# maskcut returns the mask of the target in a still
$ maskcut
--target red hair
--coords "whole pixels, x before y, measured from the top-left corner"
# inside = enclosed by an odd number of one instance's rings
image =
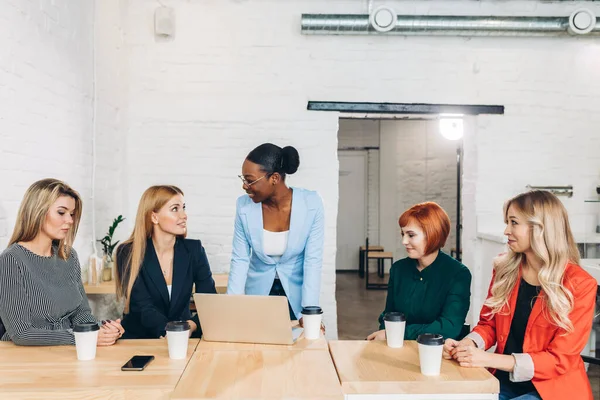
[[[450,220],[444,209],[434,202],[423,202],[415,205],[408,209],[400,216],[399,221],[400,227],[406,226],[411,222],[416,222],[424,231],[426,238],[425,254],[430,254],[444,246],[450,232]]]

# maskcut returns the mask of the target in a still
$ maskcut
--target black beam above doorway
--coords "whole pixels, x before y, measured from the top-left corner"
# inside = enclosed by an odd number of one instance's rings
[[[307,110],[318,111],[329,111],[353,113],[369,113],[392,114],[461,114],[468,115],[491,114],[501,115],[504,114],[504,106],[500,105],[472,105],[450,104],[401,103],[382,103],[360,102],[337,102],[315,101],[308,101]]]

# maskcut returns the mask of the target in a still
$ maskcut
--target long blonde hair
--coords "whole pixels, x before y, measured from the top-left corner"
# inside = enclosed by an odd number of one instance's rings
[[[66,261],[70,255],[71,251],[78,229],[82,213],[82,201],[78,192],[65,183],[56,179],[49,178],[35,182],[26,190],[18,212],[14,229],[8,244],[9,246],[18,242],[27,242],[35,239],[40,232],[50,208],[59,197],[68,196],[75,200],[75,208],[73,214],[73,223],[65,238],[59,241],[53,241],[53,244],[58,246],[58,256]]]
[[[182,190],[175,186],[169,185],[157,185],[149,188],[144,192],[140,200],[137,212],[134,229],[130,237],[119,246],[130,245],[131,247],[124,265],[120,268],[116,264],[116,278],[117,296],[119,300],[125,298],[125,313],[129,312],[130,297],[133,285],[139,274],[145,253],[146,247],[147,239],[151,237],[153,230],[152,213],[157,212],[174,196],[179,194],[183,195]]]
[[[574,298],[570,290],[562,284],[567,262],[579,264],[579,253],[570,226],[566,209],[556,196],[547,191],[536,190],[523,193],[507,201],[504,206],[504,222],[508,223],[508,208],[511,206],[524,215],[530,228],[530,237],[531,249],[537,258],[542,259],[542,266],[539,271],[538,276],[544,295],[544,309],[549,315],[553,323],[567,332],[573,332],[573,325],[569,318],[569,314],[573,307]],[[491,314],[499,312],[508,302],[510,295],[516,284],[522,262],[526,261],[525,253],[516,253],[509,249],[506,254],[495,260],[495,278],[491,290],[491,295],[484,303],[491,308]]]

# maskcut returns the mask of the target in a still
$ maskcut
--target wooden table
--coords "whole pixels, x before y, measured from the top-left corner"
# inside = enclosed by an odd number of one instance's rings
[[[94,294],[116,294],[115,280],[110,280],[112,281],[104,282],[98,285],[92,285],[84,284],[84,289],[87,295]],[[213,278],[215,282],[216,289],[218,293],[226,293],[228,281],[228,274],[214,274]]]
[[[180,378],[198,343],[197,339],[190,340],[187,360],[169,360],[166,340],[122,340],[112,346],[98,348],[95,361],[77,361],[75,346],[56,346],[48,347],[26,346],[17,346],[10,342],[0,342],[0,398],[13,400],[56,399],[84,400],[89,399],[112,399],[116,400],[135,399],[168,399]],[[134,355],[154,355],[155,359],[142,371],[123,372],[119,368]]]
[[[346,399],[387,399],[419,399],[423,400],[444,399],[466,400],[471,399],[497,399],[499,388],[499,381],[484,368],[463,368],[453,361],[443,360],[440,376],[428,377],[421,374],[417,345],[416,341],[404,341],[404,348],[394,349],[387,347],[386,341],[329,341],[329,347]]]
[[[344,398],[337,375],[328,350],[291,350],[286,348],[276,349],[256,344],[253,350],[241,350],[229,349],[219,350],[198,348],[196,351],[171,397],[173,399],[219,399],[270,400],[281,399],[340,400]]]
[[[388,283],[369,283],[369,266],[368,261],[373,259],[377,261],[377,274],[379,278],[384,278],[385,270],[385,260],[390,260],[390,270],[393,264],[393,252],[375,251],[368,251],[367,256],[367,264],[365,265],[366,285],[366,290],[372,289],[387,290],[388,286]]]
[[[259,344],[243,343],[219,342],[209,342],[202,339],[198,345],[197,350],[233,350],[237,351],[246,350],[264,350],[268,349],[273,350],[280,350],[284,349],[289,350],[315,350],[328,351],[329,349],[327,341],[323,336],[315,340],[310,340],[304,339],[303,332],[294,345]]]

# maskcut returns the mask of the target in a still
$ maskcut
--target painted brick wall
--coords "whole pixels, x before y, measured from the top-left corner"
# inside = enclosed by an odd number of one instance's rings
[[[8,0],[0,3],[0,141],[0,230],[0,249],[4,249],[12,233],[18,208],[25,191],[34,181],[51,176],[65,181],[82,194],[84,205],[83,219],[75,245],[81,258],[86,260],[90,253],[91,243],[90,215],[91,157],[92,29],[93,13],[90,3],[65,0]]]
[[[290,184],[319,190],[325,202],[327,214],[327,238],[322,299],[325,310],[335,309],[334,290],[335,227],[337,196],[337,114],[305,111],[307,100],[499,104],[507,106],[505,116],[483,116],[476,119],[473,139],[477,153],[466,152],[465,157],[477,157],[477,171],[469,171],[475,192],[463,206],[471,225],[464,228],[464,241],[474,241],[478,220],[499,218],[502,201],[532,182],[553,184],[574,183],[577,195],[566,204],[573,214],[585,213],[583,198],[591,195],[598,178],[597,110],[600,104],[598,81],[590,78],[600,69],[600,49],[595,38],[474,38],[301,36],[299,22],[301,13],[365,13],[367,4],[353,1],[259,1],[223,2],[214,0],[202,2],[165,1],[176,13],[176,35],[172,41],[155,40],[152,32],[155,3],[136,0],[128,2],[126,13],[129,82],[124,186],[127,214],[132,215],[141,191],[151,183],[170,182],[183,186],[190,209],[191,236],[204,239],[214,271],[228,270],[235,197],[241,192],[235,176],[247,151],[263,141],[297,145],[303,160],[299,174],[290,178]],[[545,2],[399,1],[385,2],[406,13],[541,15],[567,15],[580,4],[576,2]],[[327,314],[328,327],[334,325],[335,316]],[[587,4],[600,14],[600,6]]]
[[[455,246],[456,200],[457,191],[456,150],[457,143],[446,139],[440,135],[437,120],[416,120],[412,121],[386,121],[382,123],[395,132],[396,136],[395,158],[393,167],[396,172],[396,181],[387,183],[396,187],[396,218],[388,222],[397,226],[397,218],[404,211],[415,204],[425,201],[436,201],[448,214],[451,221],[451,231],[444,248],[447,253]],[[406,257],[406,252],[402,243],[402,235],[396,234],[395,259]],[[386,160],[382,160],[382,168],[386,168]]]
[[[127,119],[127,101],[129,68],[125,40],[126,20],[125,3],[117,1],[95,1],[95,77],[96,93],[95,138],[96,156],[95,193],[95,222],[96,238],[102,238],[107,234],[109,226],[118,215],[125,215],[128,223],[133,224],[134,214],[126,215],[126,191],[122,189],[126,187],[125,160],[126,153],[125,149],[128,124]],[[97,319],[114,319],[122,316],[122,307],[116,300],[116,295],[89,295],[90,304]],[[122,240],[130,235],[130,225],[121,224],[115,232],[113,241]],[[97,242],[97,252],[100,257],[103,253],[102,246]]]
[[[339,119],[338,146],[339,149],[370,147],[379,148],[379,128],[380,122],[376,120],[348,119]],[[379,149],[369,149],[367,152],[367,187],[368,191],[367,196],[367,236],[372,244],[377,244],[379,240]]]
[[[99,233],[113,216],[124,212],[129,224],[121,229],[128,234],[140,194],[149,184],[168,182],[180,185],[186,193],[190,212],[190,236],[203,239],[215,272],[228,270],[235,199],[241,192],[237,178],[243,158],[252,147],[265,141],[297,146],[303,159],[300,171],[290,178],[290,184],[318,190],[325,201],[327,236],[323,278],[322,299],[330,336],[335,337],[335,226],[337,207],[337,113],[306,112],[307,100],[492,104],[506,105],[505,116],[481,116],[473,120],[471,133],[465,137],[464,245],[466,262],[472,269],[489,268],[475,259],[477,229],[498,229],[503,201],[531,184],[574,184],[575,196],[564,201],[578,230],[584,230],[591,215],[599,212],[582,201],[592,196],[600,178],[600,137],[596,133],[600,117],[600,81],[594,78],[600,69],[600,46],[595,38],[470,38],[359,36],[300,36],[301,13],[365,13],[367,3],[348,0],[283,2],[274,0],[224,2],[216,0],[197,2],[163,0],[176,12],[176,34],[174,40],[157,40],[153,35],[153,15],[157,2],[132,0],[118,3],[119,11],[97,9],[99,36],[115,46],[102,68],[123,73],[121,87],[106,77],[98,90],[106,96],[105,129],[98,126],[105,155],[96,181],[106,189],[98,191]],[[9,0],[0,5],[0,105],[4,111],[0,124],[0,177],[5,189],[0,194],[0,245],[6,244],[23,191],[33,181],[50,174],[66,180],[80,190],[89,205],[91,175],[90,166],[92,12],[88,3],[62,0],[24,1]],[[385,3],[404,13],[441,14],[566,15],[583,4],[600,14],[600,6],[589,2],[487,1],[389,1]],[[90,221],[87,207],[76,247],[84,260],[89,256]],[[118,138],[118,151],[112,151],[110,145]]]
[[[379,244],[379,191],[380,179],[384,195],[393,190],[395,199],[381,224],[385,226],[386,236],[393,235],[388,241],[394,245],[385,249],[394,252],[396,260],[406,256],[397,222],[399,215],[414,204],[425,201],[435,201],[447,211],[451,220],[452,229],[444,249],[448,254],[455,245],[456,198],[456,142],[449,141],[440,135],[437,120],[380,120],[340,119],[338,148],[373,146],[379,146],[380,125],[389,130],[392,136],[393,158],[384,157],[380,159],[378,150],[369,150],[368,191],[368,233],[372,244]],[[380,177],[380,167],[384,175]]]
[[[380,163],[379,150],[368,150],[368,189],[367,199],[368,225],[368,236],[372,244],[378,244],[380,240],[379,225],[379,209],[380,187]]]

